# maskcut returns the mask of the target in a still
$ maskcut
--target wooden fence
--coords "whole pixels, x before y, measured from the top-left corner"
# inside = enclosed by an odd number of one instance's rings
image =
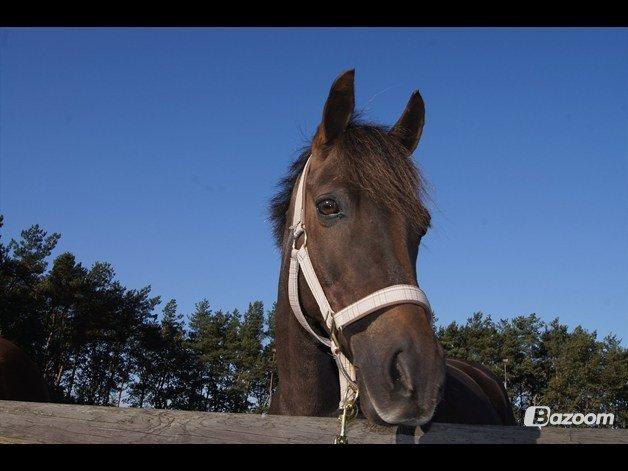
[[[271,416],[267,415],[192,412],[184,411],[68,405],[61,404],[0,401],[0,443],[142,443],[204,443],[215,444],[246,443],[277,444],[298,443],[331,444],[338,431],[338,420],[332,418]],[[354,420],[349,427],[349,442],[357,444],[395,443],[436,443],[440,444],[475,443],[628,443],[628,429],[590,428],[545,428],[455,425],[451,424],[433,424],[426,434],[419,429],[373,426],[365,420]]]

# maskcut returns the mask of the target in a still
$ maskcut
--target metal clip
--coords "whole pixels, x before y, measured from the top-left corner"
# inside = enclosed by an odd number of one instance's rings
[[[352,389],[348,388],[345,394],[345,399],[343,403],[342,411],[339,417],[340,425],[340,434],[334,439],[334,444],[348,444],[347,428],[347,424],[357,416],[358,409],[357,405],[358,391],[355,391],[355,396],[351,397],[350,396]]]

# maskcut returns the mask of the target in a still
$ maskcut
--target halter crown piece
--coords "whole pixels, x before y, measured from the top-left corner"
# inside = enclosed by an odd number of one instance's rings
[[[338,406],[342,409],[356,400],[358,391],[354,366],[342,351],[335,334],[346,326],[380,309],[394,305],[407,303],[416,304],[424,308],[430,317],[432,312],[426,295],[418,286],[403,284],[393,285],[374,292],[366,296],[337,312],[333,312],[313,267],[307,247],[307,237],[304,221],[305,195],[304,190],[306,178],[312,156],[310,155],[300,176],[295,201],[291,228],[292,232],[292,246],[289,270],[288,289],[289,301],[293,312],[298,321],[308,333],[321,343],[329,348],[339,370],[340,394],[340,402]],[[299,300],[298,283],[299,269],[303,272],[306,282],[315,298],[326,325],[330,332],[330,338],[323,337],[314,331],[303,314]],[[297,250],[296,242],[303,234],[303,244]]]

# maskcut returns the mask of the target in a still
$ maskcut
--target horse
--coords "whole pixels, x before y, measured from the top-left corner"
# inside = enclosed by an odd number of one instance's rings
[[[433,329],[431,309],[417,282],[416,264],[419,244],[430,226],[430,214],[424,203],[426,196],[425,183],[412,158],[421,137],[425,120],[425,106],[419,90],[413,93],[399,120],[391,127],[365,122],[355,113],[354,80],[354,69],[339,74],[331,87],[320,122],[308,146],[291,165],[269,206],[275,242],[282,255],[275,315],[275,341],[278,384],[270,403],[269,414],[312,416],[333,416],[349,403],[342,401],[352,393],[362,415],[374,424],[429,427],[432,422],[507,425],[515,424],[511,403],[498,378],[482,365],[460,359],[446,358]],[[337,318],[353,310],[353,317],[339,328]]]
[[[46,384],[38,367],[23,351],[10,341],[0,337],[0,400],[24,401],[33,402],[48,402],[50,400]]]

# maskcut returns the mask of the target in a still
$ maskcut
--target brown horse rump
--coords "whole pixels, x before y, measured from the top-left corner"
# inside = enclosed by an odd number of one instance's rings
[[[0,338],[0,400],[8,400],[38,402],[48,402],[49,396],[45,382],[37,365],[19,348],[14,344],[6,339]]]

